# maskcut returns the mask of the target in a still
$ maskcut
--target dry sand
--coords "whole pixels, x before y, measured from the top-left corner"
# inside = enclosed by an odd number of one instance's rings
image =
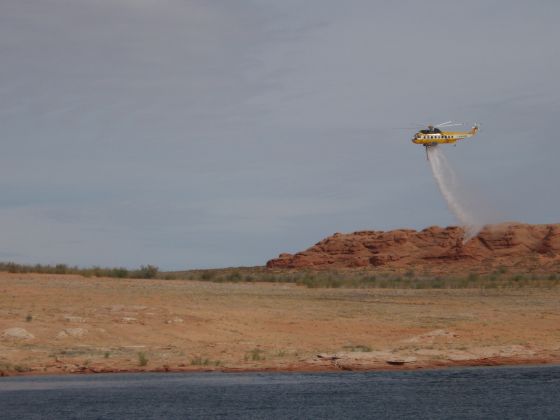
[[[309,289],[289,284],[244,283],[232,284],[186,281],[85,278],[79,276],[0,273],[0,375],[76,372],[234,370],[404,369],[446,366],[560,362],[560,289],[476,290]]]

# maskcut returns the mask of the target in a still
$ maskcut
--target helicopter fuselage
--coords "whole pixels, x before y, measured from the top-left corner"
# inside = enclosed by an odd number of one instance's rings
[[[451,144],[469,137],[473,137],[478,132],[478,127],[474,126],[470,131],[462,132],[451,132],[436,130],[422,130],[416,133],[412,140],[413,144],[418,144],[426,146],[435,146],[439,144]]]

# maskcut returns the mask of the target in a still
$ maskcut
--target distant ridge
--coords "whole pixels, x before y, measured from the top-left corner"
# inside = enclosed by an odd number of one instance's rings
[[[434,226],[418,231],[411,229],[401,229],[389,231],[360,231],[346,234],[338,233],[326,238],[304,251],[293,254],[282,253],[279,257],[266,262],[268,268],[304,269],[349,268],[427,268],[438,271],[460,270],[472,268],[482,272],[491,270],[496,267],[514,267],[518,269],[541,270],[560,269],[560,224],[543,224],[535,225],[511,222],[494,225],[488,225],[475,237],[464,243],[464,229],[454,226],[445,228]]]

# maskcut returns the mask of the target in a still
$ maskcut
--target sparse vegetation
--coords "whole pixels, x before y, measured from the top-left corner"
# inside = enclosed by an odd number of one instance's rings
[[[220,269],[193,270],[173,272],[160,272],[158,266],[144,265],[137,269],[92,267],[88,268],[70,267],[63,264],[53,265],[26,265],[9,262],[0,264],[0,271],[19,273],[73,274],[88,277],[100,277],[181,280],[189,280],[219,282],[256,282],[291,283],[311,288],[372,288],[395,289],[465,289],[469,288],[486,289],[502,289],[526,287],[553,287],[560,286],[560,272],[527,272],[501,266],[486,273],[473,272],[463,275],[458,274],[444,275],[409,269],[405,271],[357,270],[278,270],[269,270],[263,267],[244,267]]]
[[[149,360],[144,352],[138,352],[138,360],[139,366],[145,366],[148,364]]]
[[[26,322],[31,322],[33,320],[33,316],[31,314],[27,314],[26,318],[25,319]]]
[[[110,268],[106,268],[95,266],[87,268],[81,268],[76,266],[70,267],[65,264],[47,265],[38,264],[34,265],[19,264],[12,262],[0,262],[0,271],[15,273],[29,273],[52,274],[70,274],[81,275],[87,277],[101,277],[124,278],[157,278],[159,273],[159,267],[152,265],[141,266],[139,269],[131,270],[122,267]]]
[[[217,367],[222,365],[222,361],[220,360],[212,360],[208,358],[205,358],[198,356],[191,360],[190,364],[193,366],[215,366]]]
[[[123,278],[125,278],[129,277],[129,270],[121,267],[122,268],[113,268],[111,274],[113,274],[109,277]]]
[[[207,271],[203,271],[200,275],[200,279],[205,281],[209,281],[214,279],[216,275],[216,271],[206,270]]]
[[[194,366],[206,366],[210,364],[210,359],[206,358],[203,358],[199,356],[198,356],[191,360],[190,364]]]
[[[140,269],[135,272],[135,277],[149,279],[155,278],[157,276],[159,269],[157,266],[151,265],[147,265],[145,266],[141,266]]]
[[[343,350],[344,349],[351,352],[371,352],[372,350],[372,348],[366,345],[359,344],[357,345],[351,345],[343,346]]]
[[[267,359],[264,355],[265,351],[259,348],[255,348],[246,353],[246,354],[244,358],[245,361],[262,361]]]
[[[239,282],[243,280],[243,278],[240,272],[236,271],[234,271],[227,276],[227,281],[230,282]]]
[[[0,363],[0,376],[2,376],[1,373],[5,371],[9,371],[13,370],[13,366],[11,363],[1,362]]]
[[[546,287],[560,285],[560,280],[558,276],[553,278],[549,275],[532,275],[531,279],[522,274],[503,276],[497,284],[493,284],[496,279],[486,275],[467,278],[459,275],[441,276],[428,275],[423,277],[403,278],[394,274],[384,274],[377,276],[365,273],[343,272],[307,272],[305,273],[279,273],[256,275],[246,275],[241,278],[236,275],[232,277],[216,275],[212,281],[217,282],[252,282],[293,283],[310,288],[358,288],[423,289],[444,288],[448,289],[461,288],[478,288],[495,287],[504,288],[513,287],[510,280],[514,279],[517,283],[515,287]],[[178,277],[182,280],[191,280],[191,278]]]
[[[17,364],[13,364],[5,362],[0,362],[0,372],[0,376],[4,376],[1,373],[4,372],[12,372],[14,371],[20,373],[28,372],[32,370],[31,368],[25,365]]]
[[[25,372],[29,372],[31,369],[29,367],[22,365],[14,365],[13,368],[16,372],[22,373]]]
[[[560,285],[560,275],[547,273],[539,274],[515,273],[502,267],[486,274],[470,273],[463,275],[434,275],[430,273],[417,273],[412,270],[405,272],[393,272],[348,270],[332,271],[327,270],[317,271],[293,271],[283,270],[270,271],[263,268],[245,268],[231,269],[197,270],[173,273],[177,279],[219,282],[253,282],[292,283],[310,288],[369,288],[402,289],[503,289],[525,287],[552,287]]]

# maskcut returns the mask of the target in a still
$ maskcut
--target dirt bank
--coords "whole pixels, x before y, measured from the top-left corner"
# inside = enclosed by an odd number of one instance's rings
[[[413,369],[427,367],[560,362],[560,288],[542,289],[468,290],[309,289],[291,284],[242,283],[222,284],[188,281],[83,278],[77,276],[0,273],[0,375],[79,372],[168,371],[213,370],[235,371],[250,370]]]

